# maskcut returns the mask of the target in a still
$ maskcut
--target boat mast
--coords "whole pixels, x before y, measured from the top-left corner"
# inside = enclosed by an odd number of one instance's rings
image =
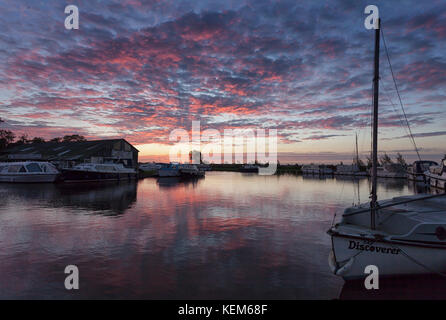
[[[378,153],[378,106],[379,84],[379,64],[380,42],[380,19],[378,19],[378,26],[375,30],[375,41],[374,64],[374,70],[373,87],[374,91],[373,98],[373,122],[372,129],[373,133],[372,152],[372,181],[371,200],[370,204],[371,210],[371,229],[374,230],[375,228],[375,219],[377,208],[377,175]]]
[[[355,134],[356,150],[356,164],[358,167],[359,170],[359,158],[358,143],[358,137],[356,132]]]

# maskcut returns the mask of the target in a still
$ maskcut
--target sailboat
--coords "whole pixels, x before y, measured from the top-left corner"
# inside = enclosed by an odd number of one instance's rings
[[[356,133],[355,139],[356,137],[355,144],[355,157],[353,161],[352,165],[343,165],[343,164],[336,166],[336,170],[335,175],[339,175],[358,176],[364,176],[368,174],[364,171],[360,171],[360,163],[358,147],[358,138]]]
[[[354,206],[346,209],[343,214],[340,222],[332,226],[327,233],[331,236],[332,250],[329,256],[329,264],[333,273],[347,280],[357,279],[366,277],[365,268],[370,265],[377,266],[380,277],[404,275],[425,274],[439,274],[446,275],[446,194],[402,196],[391,199],[378,201],[377,196],[378,140],[378,107],[379,83],[380,19],[378,19],[375,31],[375,41],[373,91],[372,160],[371,180],[372,184],[370,202]]]

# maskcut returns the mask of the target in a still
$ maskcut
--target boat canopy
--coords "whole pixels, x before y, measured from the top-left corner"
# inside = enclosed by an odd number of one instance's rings
[[[7,173],[59,173],[55,166],[50,163],[46,162],[11,162],[9,163],[0,163],[0,173],[6,174]]]

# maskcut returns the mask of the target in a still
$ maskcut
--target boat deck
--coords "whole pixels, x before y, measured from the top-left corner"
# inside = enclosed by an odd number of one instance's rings
[[[368,235],[366,234],[374,235],[379,234],[383,236],[408,235],[419,229],[427,234],[435,234],[435,229],[439,227],[444,227],[446,231],[446,196],[421,200],[402,204],[397,204],[403,201],[426,197],[423,195],[416,195],[418,196],[398,197],[378,203],[382,206],[395,203],[395,206],[383,208],[379,210],[376,220],[376,230],[370,230],[370,211],[366,211],[358,214],[354,212],[367,209],[367,204],[346,210],[347,215],[343,217],[343,221],[337,226],[338,230],[343,232],[361,234]]]

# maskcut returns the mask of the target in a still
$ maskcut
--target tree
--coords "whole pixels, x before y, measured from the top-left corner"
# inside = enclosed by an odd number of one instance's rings
[[[84,136],[78,135],[79,134],[75,134],[73,135],[65,135],[63,138],[63,142],[80,142],[87,141]]]
[[[45,139],[40,137],[35,137],[30,141],[33,143],[44,143],[45,141]]]
[[[372,160],[370,156],[368,156],[366,157],[367,163],[367,168],[371,168],[372,166]]]
[[[405,160],[401,154],[399,153],[397,153],[396,162],[402,166],[405,167],[407,167],[407,164]]]
[[[62,139],[61,137],[58,137],[51,139],[50,142],[54,142],[59,143],[63,140]]]
[[[393,162],[391,158],[387,155],[387,153],[384,154],[384,155],[380,157],[380,161],[383,166],[385,165],[389,165],[393,164]]]
[[[19,144],[24,144],[29,143],[28,135],[26,134],[22,134],[18,139],[16,143]]]
[[[0,129],[0,150],[2,150],[8,147],[8,145],[12,143],[13,142],[15,138],[15,134],[11,131],[10,130],[6,130]],[[0,120],[0,121],[4,122],[1,119]]]
[[[362,160],[358,158],[357,161],[357,163],[356,163],[358,167],[358,168],[363,169],[361,168],[366,168],[366,166]]]

